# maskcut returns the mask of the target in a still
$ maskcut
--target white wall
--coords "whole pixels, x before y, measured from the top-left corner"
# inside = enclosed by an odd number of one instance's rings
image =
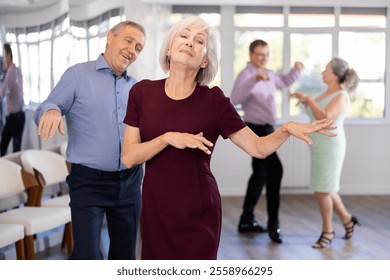
[[[390,167],[389,163],[390,155],[390,125],[368,125],[364,126],[348,125],[345,127],[347,138],[347,151],[341,180],[340,193],[345,194],[390,194]],[[212,161],[212,169],[219,185],[220,190],[222,195],[244,195],[246,190],[247,182],[251,172],[251,158],[234,145],[230,140],[224,140],[220,138],[215,149]],[[282,193],[309,193],[307,186],[309,179],[309,173],[310,169],[309,160],[309,149],[306,144],[297,139],[291,139],[283,145],[278,153],[282,161],[284,169],[284,177],[282,183]],[[305,176],[297,180],[306,183],[302,185],[296,185],[294,178],[298,176]],[[290,160],[291,154],[293,155],[295,160]]]

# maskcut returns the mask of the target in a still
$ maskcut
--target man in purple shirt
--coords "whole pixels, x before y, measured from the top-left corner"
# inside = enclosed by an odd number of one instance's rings
[[[300,71],[303,67],[302,63],[296,62],[293,68],[285,75],[279,75],[266,68],[269,58],[269,48],[268,43],[262,40],[255,40],[250,44],[249,51],[250,61],[247,65],[239,74],[234,84],[231,99],[232,103],[236,105],[241,104],[244,114],[243,118],[247,125],[259,136],[264,136],[273,133],[277,118],[276,111],[275,90],[279,88],[284,88],[289,86],[299,77]],[[268,233],[272,241],[278,243],[282,243],[280,232],[278,213],[280,201],[280,189],[283,172],[283,168],[280,160],[275,152],[264,159],[252,158],[252,166],[253,172],[249,180],[246,194],[243,206],[243,212],[240,218],[238,229],[239,233],[254,232],[263,232],[267,231],[264,227],[260,226],[255,219],[254,213],[254,209],[260,197],[264,185],[266,185],[267,209],[268,217]]]
[[[6,117],[6,122],[1,137],[0,150],[1,156],[5,156],[9,143],[13,138],[13,152],[21,151],[22,136],[25,123],[25,113],[23,110],[24,105],[23,94],[23,83],[21,70],[13,62],[13,57],[12,50],[9,44],[5,43],[3,48],[5,57],[3,67],[7,71],[5,77],[4,83],[1,84],[0,89],[0,99],[6,96],[7,110],[8,114]]]
[[[136,83],[135,79],[127,74],[127,69],[137,58],[145,45],[145,32],[143,26],[131,21],[125,21],[119,23],[108,32],[105,52],[99,56],[97,60],[77,64],[67,69],[48,97],[36,110],[35,120],[38,125],[38,133],[44,141],[54,136],[57,130],[64,135],[62,115],[66,117],[68,132],[67,161],[71,163],[70,173],[66,180],[69,186],[70,202],[74,243],[74,247],[69,259],[103,259],[100,249],[100,236],[104,215],[106,219],[110,240],[108,259],[135,259],[135,250],[141,203],[140,198],[140,187],[143,174],[142,167],[138,164],[128,170],[121,162],[121,158],[124,130],[123,120],[126,113],[129,90]]]

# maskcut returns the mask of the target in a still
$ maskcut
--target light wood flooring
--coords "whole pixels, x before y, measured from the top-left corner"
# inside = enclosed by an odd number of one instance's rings
[[[226,197],[222,198],[223,210],[222,232],[218,258],[222,260],[356,260],[390,260],[390,196],[343,196],[344,203],[349,211],[358,218],[362,226],[356,226],[353,238],[349,240],[343,240],[344,230],[338,217],[334,216],[334,227],[336,234],[330,248],[320,249],[312,249],[311,244],[318,239],[321,231],[321,221],[318,207],[312,195],[294,195],[282,195],[280,214],[280,223],[282,231],[283,244],[277,244],[272,242],[266,233],[258,234],[238,234],[237,229],[238,220],[241,213],[242,197]],[[61,250],[58,244],[35,254],[37,259],[66,259],[65,250]],[[256,209],[256,218],[260,224],[265,225],[266,221],[265,208],[265,199],[263,195]],[[103,228],[102,251],[106,258],[109,241],[106,228]],[[137,255],[140,253],[141,242],[139,240]],[[61,231],[56,232],[60,239]]]

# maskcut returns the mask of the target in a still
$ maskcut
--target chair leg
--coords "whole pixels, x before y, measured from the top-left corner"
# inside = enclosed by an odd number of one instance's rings
[[[26,190],[27,194],[27,199],[26,206],[40,206],[41,204],[41,199],[43,191],[42,187],[38,185],[36,186],[30,187],[30,188]]]
[[[67,243],[66,228],[66,224],[65,226],[62,239],[61,244],[61,249],[63,249]]]
[[[70,222],[65,225],[64,233],[62,241],[61,248],[64,248],[66,244],[67,248],[67,252],[69,256],[70,255],[73,249],[73,238],[72,227],[72,223]]]
[[[15,243],[16,253],[16,255],[18,260],[24,260],[26,259],[25,254],[25,249],[24,240],[22,239]]]
[[[33,235],[31,236],[25,236],[24,240],[25,246],[25,256],[27,260],[33,260],[35,259],[34,254],[34,237]]]

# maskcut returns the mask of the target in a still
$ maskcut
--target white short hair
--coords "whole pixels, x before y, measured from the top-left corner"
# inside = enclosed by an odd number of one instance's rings
[[[206,56],[208,63],[206,67],[200,69],[196,77],[197,82],[202,85],[206,85],[212,81],[215,77],[217,73],[218,69],[219,43],[219,32],[213,27],[208,23],[198,16],[195,15],[185,18],[172,26],[168,32],[163,42],[160,52],[160,64],[163,70],[166,74],[169,73],[170,65],[170,59],[168,55],[168,51],[170,47],[173,40],[177,35],[180,32],[190,25],[200,25],[206,32],[208,36],[206,47]]]

